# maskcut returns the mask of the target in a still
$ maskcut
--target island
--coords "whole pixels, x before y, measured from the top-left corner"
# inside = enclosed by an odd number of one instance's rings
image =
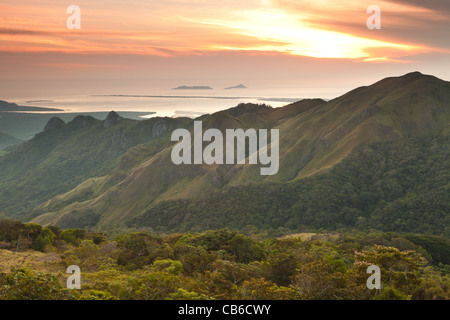
[[[230,89],[247,89],[247,87],[245,85],[241,84],[238,85],[229,87],[225,88],[225,89],[229,90]]]
[[[53,111],[63,111],[65,110],[54,108],[39,107],[25,106],[20,106],[15,103],[11,103],[1,100],[0,101],[0,112],[25,112],[30,111],[34,112]]]
[[[174,90],[208,90],[212,89],[211,87],[207,86],[190,86],[182,85],[184,86],[179,86],[175,88],[171,89]]]

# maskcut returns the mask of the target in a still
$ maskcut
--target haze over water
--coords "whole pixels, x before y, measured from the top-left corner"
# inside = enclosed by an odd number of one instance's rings
[[[113,110],[118,112],[123,111],[150,112],[149,116],[187,116],[194,117],[204,114],[211,113],[237,106],[240,103],[252,103],[267,104],[273,107],[280,107],[305,98],[332,98],[334,93],[322,94],[313,90],[303,92],[295,89],[289,90],[224,89],[200,90],[173,90],[169,89],[138,93],[119,92],[115,93],[81,94],[56,95],[52,96],[30,95],[25,98],[16,99],[12,97],[7,101],[26,106],[47,107],[60,109],[67,113],[100,112]]]

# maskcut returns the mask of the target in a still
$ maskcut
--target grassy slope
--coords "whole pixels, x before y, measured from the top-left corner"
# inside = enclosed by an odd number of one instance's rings
[[[104,122],[93,118],[80,116],[64,126],[40,133],[30,140],[20,145],[12,151],[0,158],[0,206],[7,214],[19,217],[28,214],[32,208],[56,195],[69,191],[88,178],[104,175],[117,165],[119,159],[129,148],[143,143],[158,144],[160,139],[164,139],[173,128],[183,126],[190,120],[184,119],[155,118],[144,121],[137,121],[124,119],[108,129],[104,127]]]
[[[229,187],[201,198],[164,201],[151,208],[128,224],[132,227],[148,227],[165,232],[176,232],[197,231],[227,227],[243,230],[250,224],[259,228],[322,229],[356,228],[364,230],[376,229],[386,231],[427,233],[450,236],[450,200],[449,196],[450,184],[450,136],[423,136],[363,146],[353,152],[327,174],[318,175],[287,183],[265,183],[243,186]]]
[[[5,273],[10,272],[11,267],[15,267],[17,268],[26,266],[31,268],[37,272],[53,272],[57,274],[65,270],[65,266],[59,254],[53,253],[45,253],[32,250],[22,251],[24,252],[12,251],[4,249],[0,249],[0,273]]]
[[[10,146],[17,144],[22,142],[22,140],[16,138],[8,134],[0,132],[0,152],[7,147]],[[1,156],[1,152],[0,154]]]
[[[419,73],[413,73],[397,78],[388,78],[380,81],[371,86],[358,88],[340,97],[303,112],[278,126],[280,130],[280,173],[275,176],[264,178],[257,174],[258,168],[254,166],[246,166],[235,182],[254,180],[285,181],[305,177],[328,169],[346,157],[354,148],[362,143],[369,143],[390,140],[410,135],[419,135],[429,132],[440,132],[444,130],[449,130],[450,116],[450,83],[441,80],[431,76],[426,76]]]
[[[176,166],[170,162],[170,149],[164,150],[151,157],[144,158],[139,163],[134,163],[124,179],[102,192],[93,193],[92,197],[85,197],[83,202],[74,202],[64,208],[59,205],[39,207],[38,213],[48,213],[45,219],[37,219],[36,222],[51,222],[70,227],[75,220],[88,216],[93,212],[99,216],[98,225],[106,226],[121,223],[148,210],[153,205],[164,200],[203,195],[228,186],[243,185],[254,182],[281,182],[292,181],[326,171],[344,159],[353,149],[362,144],[396,139],[411,135],[421,135],[425,133],[436,132],[447,133],[450,120],[450,84],[431,76],[425,76],[419,73],[413,73],[401,77],[384,79],[371,86],[358,88],[327,103],[321,100],[308,100],[299,102],[280,109],[261,108],[258,112],[246,110],[255,106],[243,106],[203,117],[204,128],[267,128],[274,127],[280,129],[280,171],[276,176],[260,177],[258,165],[230,166],[214,166],[198,165]]]

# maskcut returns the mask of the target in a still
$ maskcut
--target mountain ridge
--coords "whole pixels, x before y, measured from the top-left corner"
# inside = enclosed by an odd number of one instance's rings
[[[6,148],[7,147],[21,143],[23,141],[9,134],[4,133],[0,132],[0,151]]]
[[[280,132],[280,171],[276,176],[262,177],[259,173],[259,165],[196,165],[174,166],[170,160],[170,147],[158,151],[149,158],[144,158],[127,173],[122,180],[102,193],[94,193],[96,197],[83,197],[80,201],[70,202],[64,207],[61,203],[67,200],[63,195],[47,202],[36,208],[34,214],[38,216],[34,221],[45,224],[88,218],[93,211],[97,217],[95,226],[105,226],[124,223],[163,201],[203,196],[223,188],[264,182],[273,183],[284,183],[327,172],[344,159],[359,145],[399,139],[412,135],[422,135],[428,133],[448,134],[450,120],[450,86],[448,82],[414,72],[400,77],[386,78],[372,85],[358,88],[327,102],[319,99],[304,100],[279,108],[245,104],[202,117],[204,129],[215,128],[222,130],[229,128],[278,128]],[[80,191],[97,189],[95,184],[87,186],[82,184],[65,196],[74,197]]]
[[[13,216],[23,216],[25,212],[30,211],[36,206],[52,197],[70,190],[88,178],[105,175],[111,168],[115,167],[120,158],[129,148],[141,144],[159,144],[161,139],[167,140],[171,129],[184,126],[190,121],[186,118],[153,118],[146,120],[136,120],[124,119],[109,126],[105,127],[106,120],[98,120],[90,116],[79,115],[66,124],[62,120],[50,119],[46,126],[47,130],[40,133],[30,140],[18,145],[9,153],[0,157],[0,215]]]

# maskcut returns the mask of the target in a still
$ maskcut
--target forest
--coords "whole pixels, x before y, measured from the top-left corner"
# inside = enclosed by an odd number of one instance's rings
[[[200,231],[227,227],[241,230],[248,225],[254,225],[261,229],[270,229],[283,228],[304,232],[312,230],[338,230],[348,228],[353,228],[368,232],[372,229],[388,232],[407,232],[450,236],[450,203],[449,198],[450,138],[442,135],[427,135],[423,136],[412,136],[404,139],[365,145],[358,148],[345,159],[333,167],[329,172],[286,183],[264,183],[227,187],[203,197],[162,201],[128,223],[129,227],[146,226],[157,231],[173,232]]]
[[[153,234],[138,231],[102,233],[95,230],[73,229],[62,230],[54,226],[44,227],[34,223],[24,223],[13,220],[2,220],[0,224],[0,299],[5,300],[229,300],[430,300],[450,298],[450,242],[446,237],[415,234],[403,234],[376,231],[365,233],[355,230],[347,232],[306,233],[278,235],[249,226],[243,233],[227,229],[220,229],[194,233]],[[366,272],[369,265],[377,265],[381,270],[381,289],[368,290],[366,282],[369,276]],[[66,274],[67,266],[76,265],[81,268],[81,289],[67,289],[66,282],[70,274]]]

